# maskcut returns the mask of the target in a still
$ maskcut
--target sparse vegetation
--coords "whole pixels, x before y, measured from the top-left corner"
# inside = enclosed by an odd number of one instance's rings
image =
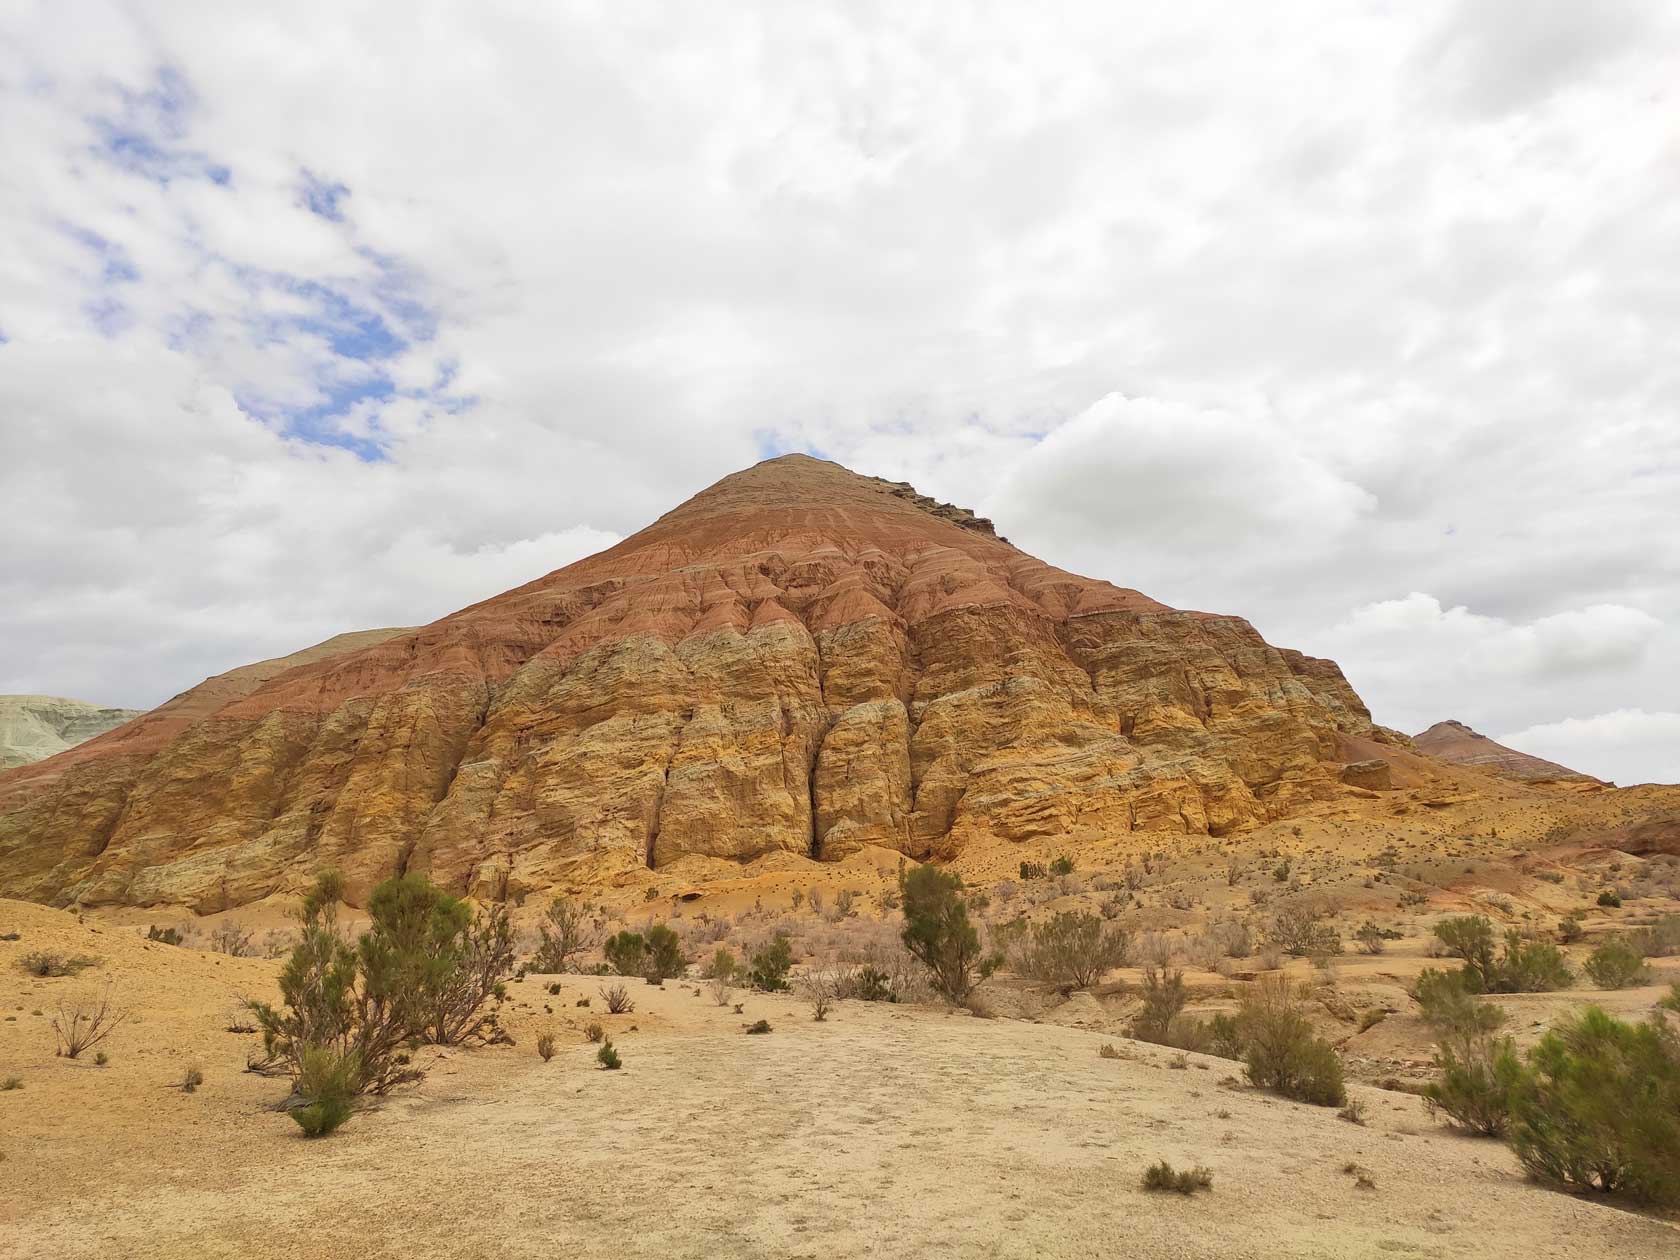
[[[586,1038],[591,1044],[603,1042],[605,1035],[604,1026],[597,1021],[593,1021],[586,1025],[584,1032]]]
[[[61,1003],[50,1023],[55,1035],[57,1056],[73,1059],[97,1045],[131,1017],[132,1012],[112,1005],[112,988],[108,985],[98,998],[74,998]]]
[[[212,950],[234,957],[252,957],[259,953],[254,943],[255,931],[245,929],[237,920],[228,920],[218,925],[210,934],[209,943]]]
[[[1172,968],[1158,968],[1151,963],[1143,969],[1143,1007],[1133,1019],[1131,1034],[1135,1039],[1167,1045],[1174,1023],[1188,1000],[1182,971]]]
[[[183,1092],[194,1093],[204,1082],[204,1074],[202,1068],[195,1064],[188,1067],[184,1073],[180,1086]]]
[[[608,938],[602,948],[608,965],[621,976],[639,976],[644,973],[647,954],[647,944],[642,934],[625,929]]]
[[[538,1036],[536,1044],[537,1054],[546,1062],[552,1060],[557,1049],[556,1039],[552,1033],[545,1032]]]
[[[786,933],[777,933],[768,945],[753,955],[749,975],[752,988],[765,992],[784,991],[788,988],[787,976],[792,964],[791,946]]]
[[[609,1038],[601,1044],[596,1057],[604,1070],[618,1070],[622,1065],[622,1059]]]
[[[772,1027],[766,1019],[761,1018],[746,1027],[745,1032],[750,1035],[759,1035],[766,1034],[772,1031]]]
[[[586,908],[574,899],[558,895],[553,900],[538,925],[539,942],[532,960],[532,970],[546,973],[561,973],[571,970],[579,957],[590,945],[593,937]]]
[[[161,928],[152,924],[148,928],[146,940],[176,946],[181,945],[183,939],[179,930],[172,926]]]
[[[52,978],[70,976],[97,965],[99,959],[83,955],[69,957],[55,952],[33,951],[22,956],[19,961],[19,967],[28,974],[38,978]]]
[[[1355,934],[1355,938],[1364,952],[1370,955],[1378,955],[1384,952],[1385,940],[1383,933],[1373,921],[1367,920],[1360,927]]]
[[[688,961],[683,955],[680,937],[666,924],[657,924],[650,927],[647,933],[643,973],[650,983],[659,984],[668,978],[681,975],[688,965]]]
[[[1107,926],[1102,918],[1093,914],[1063,912],[1040,924],[1022,924],[1010,934],[1008,951],[1015,970],[1023,976],[1044,983],[1071,988],[1085,988],[1097,982],[1107,972],[1123,963],[1129,937],[1123,928]]]
[[[610,1014],[621,1014],[633,1012],[635,1005],[626,986],[620,982],[610,986],[602,987],[599,992],[605,1003]]]
[[[1611,940],[1595,948],[1583,968],[1598,989],[1621,989],[1645,982],[1650,977],[1641,954],[1625,940]]]
[[[1321,897],[1301,896],[1282,906],[1274,913],[1270,928],[1270,939],[1289,954],[1300,956],[1338,955],[1342,952],[1343,944],[1330,921],[1330,907]]]
[[[1244,1044],[1244,1060],[1249,1081],[1290,1098],[1323,1106],[1343,1106],[1346,1102],[1342,1065],[1332,1046],[1315,1036],[1301,1000],[1293,986],[1282,976],[1265,976],[1243,993],[1238,1018]]]
[[[1622,903],[1620,895],[1613,890],[1606,889],[1599,893],[1596,900],[1596,904],[1601,907],[1612,908],[1619,908]]]
[[[1200,1190],[1212,1190],[1212,1173],[1204,1167],[1198,1166],[1185,1170],[1175,1170],[1169,1162],[1162,1160],[1146,1168],[1142,1178],[1142,1185],[1145,1190],[1155,1192],[1173,1192],[1188,1196]]]

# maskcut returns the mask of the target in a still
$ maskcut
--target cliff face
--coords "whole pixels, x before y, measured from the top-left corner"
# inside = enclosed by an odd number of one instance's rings
[[[1597,781],[1560,765],[1504,746],[1455,720],[1446,720],[1413,737],[1413,744],[1418,750],[1441,760],[1520,781],[1531,782],[1558,780],[1593,783]]]
[[[782,851],[830,862],[872,844],[920,858],[950,856],[979,836],[1009,839],[1147,829],[1224,835],[1336,793],[1336,734],[1372,734],[1368,712],[1333,663],[1273,649],[1242,619],[1173,610],[1138,593],[1061,572],[1016,550],[969,513],[807,456],[784,456],[728,477],[616,547],[437,622],[213,679],[121,731],[0,779],[0,892],[60,903],[179,903],[210,911],[301,886],[325,864],[345,871],[353,900],[388,873],[411,868],[479,897],[498,898],[710,858],[739,863]]]
[[[141,710],[103,707],[72,699],[34,695],[0,695],[0,771],[39,761],[89,740],[141,715]]]

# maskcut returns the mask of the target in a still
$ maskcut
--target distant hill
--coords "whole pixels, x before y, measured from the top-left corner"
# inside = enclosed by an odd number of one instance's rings
[[[78,700],[40,695],[0,695],[0,770],[31,764],[89,740],[140,715],[140,710],[102,707]]]
[[[1439,722],[1413,737],[1414,746],[1420,751],[1439,759],[1526,782],[1549,780],[1588,780],[1592,778],[1555,763],[1504,746],[1456,720]]]

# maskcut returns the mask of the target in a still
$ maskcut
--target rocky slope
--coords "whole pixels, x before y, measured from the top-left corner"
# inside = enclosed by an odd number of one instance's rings
[[[1437,723],[1413,738],[1413,744],[1419,751],[1442,760],[1525,782],[1571,780],[1593,783],[1598,781],[1552,762],[1520,752],[1498,743],[1454,719]]]
[[[0,771],[42,760],[108,731],[142,714],[142,710],[102,707],[78,700],[40,695],[0,695]]]
[[[1241,618],[1173,610],[1136,592],[1061,572],[1015,549],[973,514],[807,456],[783,456],[728,477],[613,548],[417,630],[376,632],[334,650],[216,678],[114,734],[0,778],[0,892],[63,904],[178,904],[211,911],[299,887],[323,864],[344,870],[353,900],[390,872],[414,868],[482,898],[515,897],[552,886],[648,878],[648,867],[684,874],[786,854],[832,862],[869,845],[928,859],[952,856],[972,841],[1150,830],[1220,835],[1249,828],[1339,793],[1343,740],[1385,738],[1334,664],[1271,647]]]

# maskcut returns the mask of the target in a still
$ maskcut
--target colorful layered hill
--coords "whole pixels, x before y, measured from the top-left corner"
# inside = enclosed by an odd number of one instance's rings
[[[104,733],[140,715],[144,711],[99,706],[78,700],[42,695],[0,695],[0,770],[26,765],[49,757]]]
[[[412,869],[483,899],[622,880],[647,868],[706,871],[789,853],[824,863],[876,845],[921,859],[953,856],[974,841],[1146,830],[1223,836],[1348,791],[1338,780],[1348,747],[1385,739],[1334,663],[1270,646],[1241,618],[1171,609],[1139,593],[1058,570],[1016,549],[972,513],[821,460],[793,454],[727,477],[613,548],[421,628],[346,636],[304,654],[215,678],[123,728],[39,764],[0,775],[0,893],[60,904],[176,904],[213,911],[301,887],[323,865],[345,871],[352,901],[389,873]]]
[[[1412,738],[1417,750],[1440,760],[1523,782],[1574,781],[1597,783],[1595,779],[1552,762],[1507,747],[1455,720],[1447,720],[1436,724]]]

